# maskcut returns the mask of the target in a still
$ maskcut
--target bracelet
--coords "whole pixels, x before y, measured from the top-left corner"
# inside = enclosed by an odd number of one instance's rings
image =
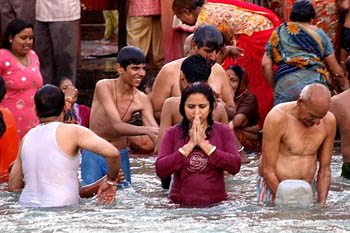
[[[117,179],[116,181],[112,181],[108,180],[107,176],[105,179],[105,182],[111,186],[117,186]]]
[[[238,151],[239,153],[243,151],[245,148],[243,145]]]
[[[65,101],[66,101],[72,104],[73,102],[73,98],[71,97],[65,97]]]
[[[212,148],[208,151],[207,155],[209,156],[216,150],[216,146],[212,146]]]

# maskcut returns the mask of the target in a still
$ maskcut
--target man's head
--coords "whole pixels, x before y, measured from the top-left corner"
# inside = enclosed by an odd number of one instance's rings
[[[120,77],[124,79],[124,81],[125,81],[131,85],[136,87],[139,86],[142,80],[145,76],[145,58],[144,54],[141,49],[138,48],[133,46],[126,46],[121,49],[118,54],[117,59],[117,71]]]
[[[212,65],[216,63],[218,53],[222,47],[224,42],[223,37],[221,33],[215,26],[209,25],[202,25],[198,27],[193,36],[192,43],[192,47],[194,47],[194,50],[196,54],[200,54],[202,56],[207,59],[209,59],[212,64]]]
[[[197,53],[196,55],[192,55],[188,57],[183,61],[181,65],[180,80],[180,86],[181,90],[185,89],[188,85],[193,83],[196,82],[207,82],[209,77],[211,73],[211,66],[209,61]]]
[[[294,22],[309,22],[313,19],[315,18],[316,14],[315,10],[310,1],[308,0],[298,0],[293,4],[290,16],[290,20]]]
[[[301,92],[299,99],[297,100],[298,112],[298,119],[302,121],[305,126],[310,127],[314,125],[318,125],[322,119],[327,113],[329,109],[331,93],[327,87],[321,84],[315,83],[316,84],[311,84],[304,87]]]
[[[47,84],[43,86],[36,92],[34,98],[36,109],[36,111],[38,118],[44,118],[58,116],[63,112],[63,110],[65,102],[64,97],[64,93],[57,87],[53,85]]]

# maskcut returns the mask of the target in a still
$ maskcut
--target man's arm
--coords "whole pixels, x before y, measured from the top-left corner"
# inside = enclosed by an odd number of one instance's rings
[[[18,151],[17,157],[11,170],[9,178],[8,187],[8,191],[11,192],[15,192],[21,190],[24,186],[24,177],[22,168],[22,164],[20,155],[22,148],[22,142],[21,144]]]
[[[281,140],[284,130],[285,120],[283,116],[284,113],[280,112],[280,110],[275,108],[270,111],[265,120],[263,130],[262,152],[262,156],[261,163],[262,174],[273,196],[275,196],[278,186],[280,182],[276,174],[275,168],[277,160],[279,155],[279,151]]]
[[[143,99],[142,103],[144,107],[142,111],[142,121],[144,126],[150,126],[154,129],[152,131],[151,128],[148,132],[148,134],[151,138],[154,143],[156,143],[158,136],[159,130],[159,126],[155,119],[153,114],[153,110],[152,105],[148,96],[142,93],[140,94],[142,95],[141,98]]]
[[[333,152],[334,140],[336,132],[336,122],[335,118],[333,114],[329,112],[327,115],[327,119],[325,119],[325,127],[327,130],[327,137],[318,151],[319,163],[319,168],[317,178],[317,185],[318,203],[321,204],[325,203],[329,189],[330,185],[331,178],[331,174],[330,165]]]
[[[214,120],[222,123],[227,124],[229,123],[226,109],[225,108],[225,104],[221,103],[222,102],[217,102],[217,105],[213,112]]]
[[[153,85],[151,93],[150,92],[149,97],[150,99],[152,104],[154,117],[159,121],[161,117],[161,113],[163,104],[166,99],[167,98],[171,96],[171,91],[173,83],[174,76],[174,72],[170,72],[168,65],[166,65],[162,67],[157,76]],[[177,74],[180,75],[180,73]]]
[[[236,107],[234,101],[234,94],[231,88],[231,86],[224,70],[220,65],[217,64],[213,66],[212,70],[216,69],[214,74],[217,79],[221,79],[222,86],[221,87],[221,97],[224,103],[225,103],[225,106],[227,113],[229,121],[230,119],[231,121],[236,113]]]
[[[329,67],[331,72],[335,78],[337,83],[336,83],[338,87],[342,90],[344,90],[345,82],[346,82],[345,77],[344,71],[338,63],[334,53],[332,53],[332,54],[326,57],[325,60],[325,61]]]
[[[172,110],[174,107],[172,103],[172,98],[169,98],[165,100],[161,114],[160,127],[158,139],[155,148],[155,153],[158,153],[165,131],[172,126]]]
[[[262,59],[262,67],[264,75],[269,84],[273,87],[274,87],[274,76],[273,65],[273,61],[267,56],[266,51]]]
[[[145,135],[149,135],[149,131],[153,128],[148,126],[136,126],[126,123],[122,121],[119,113],[116,107],[112,93],[111,88],[108,84],[108,80],[102,80],[96,83],[95,94],[94,98],[98,98],[99,102],[102,106],[108,118],[111,123],[111,130],[114,130],[116,133],[116,135],[130,136]]]

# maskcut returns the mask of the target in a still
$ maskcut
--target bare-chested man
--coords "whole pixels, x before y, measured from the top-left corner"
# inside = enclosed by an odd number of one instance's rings
[[[208,81],[208,83],[220,99],[222,99],[225,104],[229,119],[232,119],[235,112],[235,107],[233,99],[233,94],[226,76],[225,71],[219,64],[216,64],[217,55],[223,44],[223,38],[221,33],[212,25],[203,25],[198,28],[194,34],[191,46],[194,53],[202,56],[208,59],[212,62],[212,71]],[[153,106],[154,114],[157,120],[159,120],[163,104],[166,98],[181,96],[181,91],[179,83],[181,65],[185,58],[181,58],[163,66],[156,78],[152,91],[149,96]]]
[[[303,88],[298,100],[277,105],[270,111],[266,118],[263,129],[262,155],[259,168],[259,176],[257,186],[258,198],[259,202],[273,202],[275,197],[278,186],[282,181],[291,179],[302,180],[312,185],[317,178],[317,189],[318,203],[323,204],[325,201],[329,190],[331,174],[330,166],[336,129],[336,121],[334,115],[329,111],[330,99],[330,92],[326,86],[319,84],[312,84]],[[319,161],[319,167],[316,179],[317,161]]]
[[[188,57],[182,62],[181,67],[180,75],[179,84],[181,91],[185,89],[189,84],[196,82],[207,82],[209,77],[211,73],[211,66],[208,60],[201,56],[202,55],[196,54],[198,55],[192,55]],[[160,128],[158,140],[155,151],[157,152],[163,136],[165,130],[178,123],[181,122],[182,118],[179,109],[181,97],[170,97],[165,100],[161,113]],[[224,105],[220,102],[218,102],[216,107],[213,112],[214,116],[214,120],[220,122],[228,124],[228,118],[225,109]]]
[[[341,153],[343,157],[343,163],[341,176],[346,177],[344,178],[350,179],[350,111],[349,107],[350,93],[350,89],[347,90],[339,94],[332,97],[331,102],[330,111],[335,115],[338,127],[340,132],[341,142]],[[346,64],[347,72],[349,76],[350,70],[350,57],[348,57]]]
[[[94,94],[91,111],[90,120],[90,129],[103,138],[109,141],[120,150],[122,167],[125,177],[126,182],[131,182],[129,162],[126,136],[148,135],[156,143],[159,129],[153,115],[152,105],[147,96],[136,88],[141,82],[145,75],[145,57],[142,51],[138,47],[127,46],[120,50],[117,57],[117,71],[119,75],[119,79],[105,79],[97,82]],[[90,184],[96,181],[105,175],[105,161],[101,156],[97,155],[91,156],[89,151],[83,151],[82,156],[82,174],[83,184]],[[141,112],[142,121],[144,126],[137,126],[127,123],[134,112]]]

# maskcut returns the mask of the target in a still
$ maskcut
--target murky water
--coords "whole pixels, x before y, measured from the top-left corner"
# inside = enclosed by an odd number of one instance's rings
[[[332,158],[332,182],[326,206],[322,208],[315,207],[307,209],[283,209],[272,206],[264,206],[256,204],[255,187],[255,180],[257,172],[257,161],[242,166],[240,174],[233,176],[226,176],[227,188],[229,195],[229,200],[217,206],[209,208],[179,208],[173,204],[169,204],[165,192],[160,186],[160,182],[154,173],[154,157],[131,157],[133,187],[125,190],[118,190],[116,203],[110,206],[101,206],[96,204],[96,199],[81,199],[80,205],[74,207],[42,210],[21,208],[17,202],[20,194],[15,194],[4,191],[0,192],[0,232],[143,232],[251,232],[350,232],[350,182],[340,177],[342,159],[339,155]],[[1,185],[0,189],[4,190],[6,185]]]

